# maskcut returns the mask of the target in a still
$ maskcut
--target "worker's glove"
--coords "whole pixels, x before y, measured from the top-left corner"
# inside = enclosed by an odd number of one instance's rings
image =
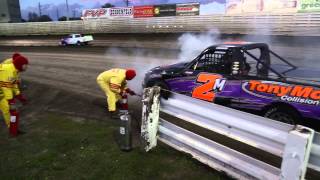
[[[126,93],[130,94],[132,96],[136,95],[136,93],[130,89],[128,88],[124,91],[126,91]]]
[[[127,94],[126,90],[121,90],[120,95],[121,96],[123,96]]]
[[[14,97],[19,100],[23,105],[27,104],[27,100],[25,96],[21,94],[18,95]]]
[[[8,102],[10,111],[17,110],[16,103],[14,99],[12,99],[8,100]]]

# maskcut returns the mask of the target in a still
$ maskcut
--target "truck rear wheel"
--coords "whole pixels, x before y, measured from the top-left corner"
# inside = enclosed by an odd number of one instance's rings
[[[294,109],[287,107],[275,106],[270,108],[265,112],[264,117],[265,117],[282,122],[287,124],[291,124],[293,125],[297,124],[300,120],[300,115]]]

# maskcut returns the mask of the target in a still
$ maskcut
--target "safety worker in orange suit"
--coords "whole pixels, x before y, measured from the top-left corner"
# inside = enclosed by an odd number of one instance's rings
[[[98,75],[97,80],[97,82],[100,87],[105,93],[107,97],[108,110],[110,113],[110,117],[115,117],[116,107],[116,105],[117,101],[121,99],[121,92],[125,92],[131,95],[135,95],[135,92],[128,88],[127,85],[127,80],[132,80],[136,75],[136,74],[135,70],[131,69],[125,69],[116,68],[105,71]]]
[[[21,72],[25,71],[27,68],[28,63],[28,59],[22,56],[18,56],[12,59],[12,63],[1,63],[0,66],[0,88],[2,93],[2,97],[0,101],[0,110],[2,111],[5,122],[9,129],[10,125],[10,110],[11,110],[16,107],[15,106],[15,99],[16,99],[20,100],[24,105],[27,101],[26,98],[21,93],[18,86],[18,74]]]

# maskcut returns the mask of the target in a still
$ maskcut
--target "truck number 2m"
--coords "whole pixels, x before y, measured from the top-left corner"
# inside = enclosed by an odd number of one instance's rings
[[[226,83],[226,79],[225,79],[220,75],[216,74],[212,74],[203,73],[199,74],[196,81],[197,83],[201,83],[202,84],[194,88],[192,93],[192,97],[195,98],[212,102],[213,101],[214,101],[216,94],[216,92],[221,92],[223,89]]]

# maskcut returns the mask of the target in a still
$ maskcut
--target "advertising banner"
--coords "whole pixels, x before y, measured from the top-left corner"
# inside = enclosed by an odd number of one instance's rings
[[[154,15],[154,6],[134,6],[133,10],[134,9],[133,15],[135,17],[133,18],[149,17],[153,17]]]
[[[301,0],[299,1],[298,12],[320,12],[320,0]]]
[[[229,14],[253,13],[270,13],[275,12],[280,13],[278,12],[285,13],[290,13],[297,12],[298,4],[298,0],[227,0],[226,9],[226,13]]]
[[[200,7],[199,3],[189,3],[187,4],[177,4],[176,7],[176,16],[194,16],[199,15],[199,5]]]
[[[242,0],[227,0],[226,3],[226,14],[241,14],[242,12]]]
[[[98,9],[86,9],[82,11],[82,17],[86,19],[97,18],[108,18],[109,14],[109,9],[107,8],[102,8]]]
[[[258,13],[263,11],[264,5],[264,1],[262,0],[243,0],[242,3],[242,13]]]
[[[297,0],[264,0],[264,3],[263,12],[268,12],[266,13],[273,12],[279,12],[284,13],[297,12],[297,9],[298,5]]]
[[[154,16],[157,17],[171,16],[175,16],[176,14],[176,4],[167,4],[165,5],[155,5],[154,8]]]
[[[113,7],[115,8],[111,8],[110,7],[109,12],[110,17],[133,17],[133,8],[131,7]]]

